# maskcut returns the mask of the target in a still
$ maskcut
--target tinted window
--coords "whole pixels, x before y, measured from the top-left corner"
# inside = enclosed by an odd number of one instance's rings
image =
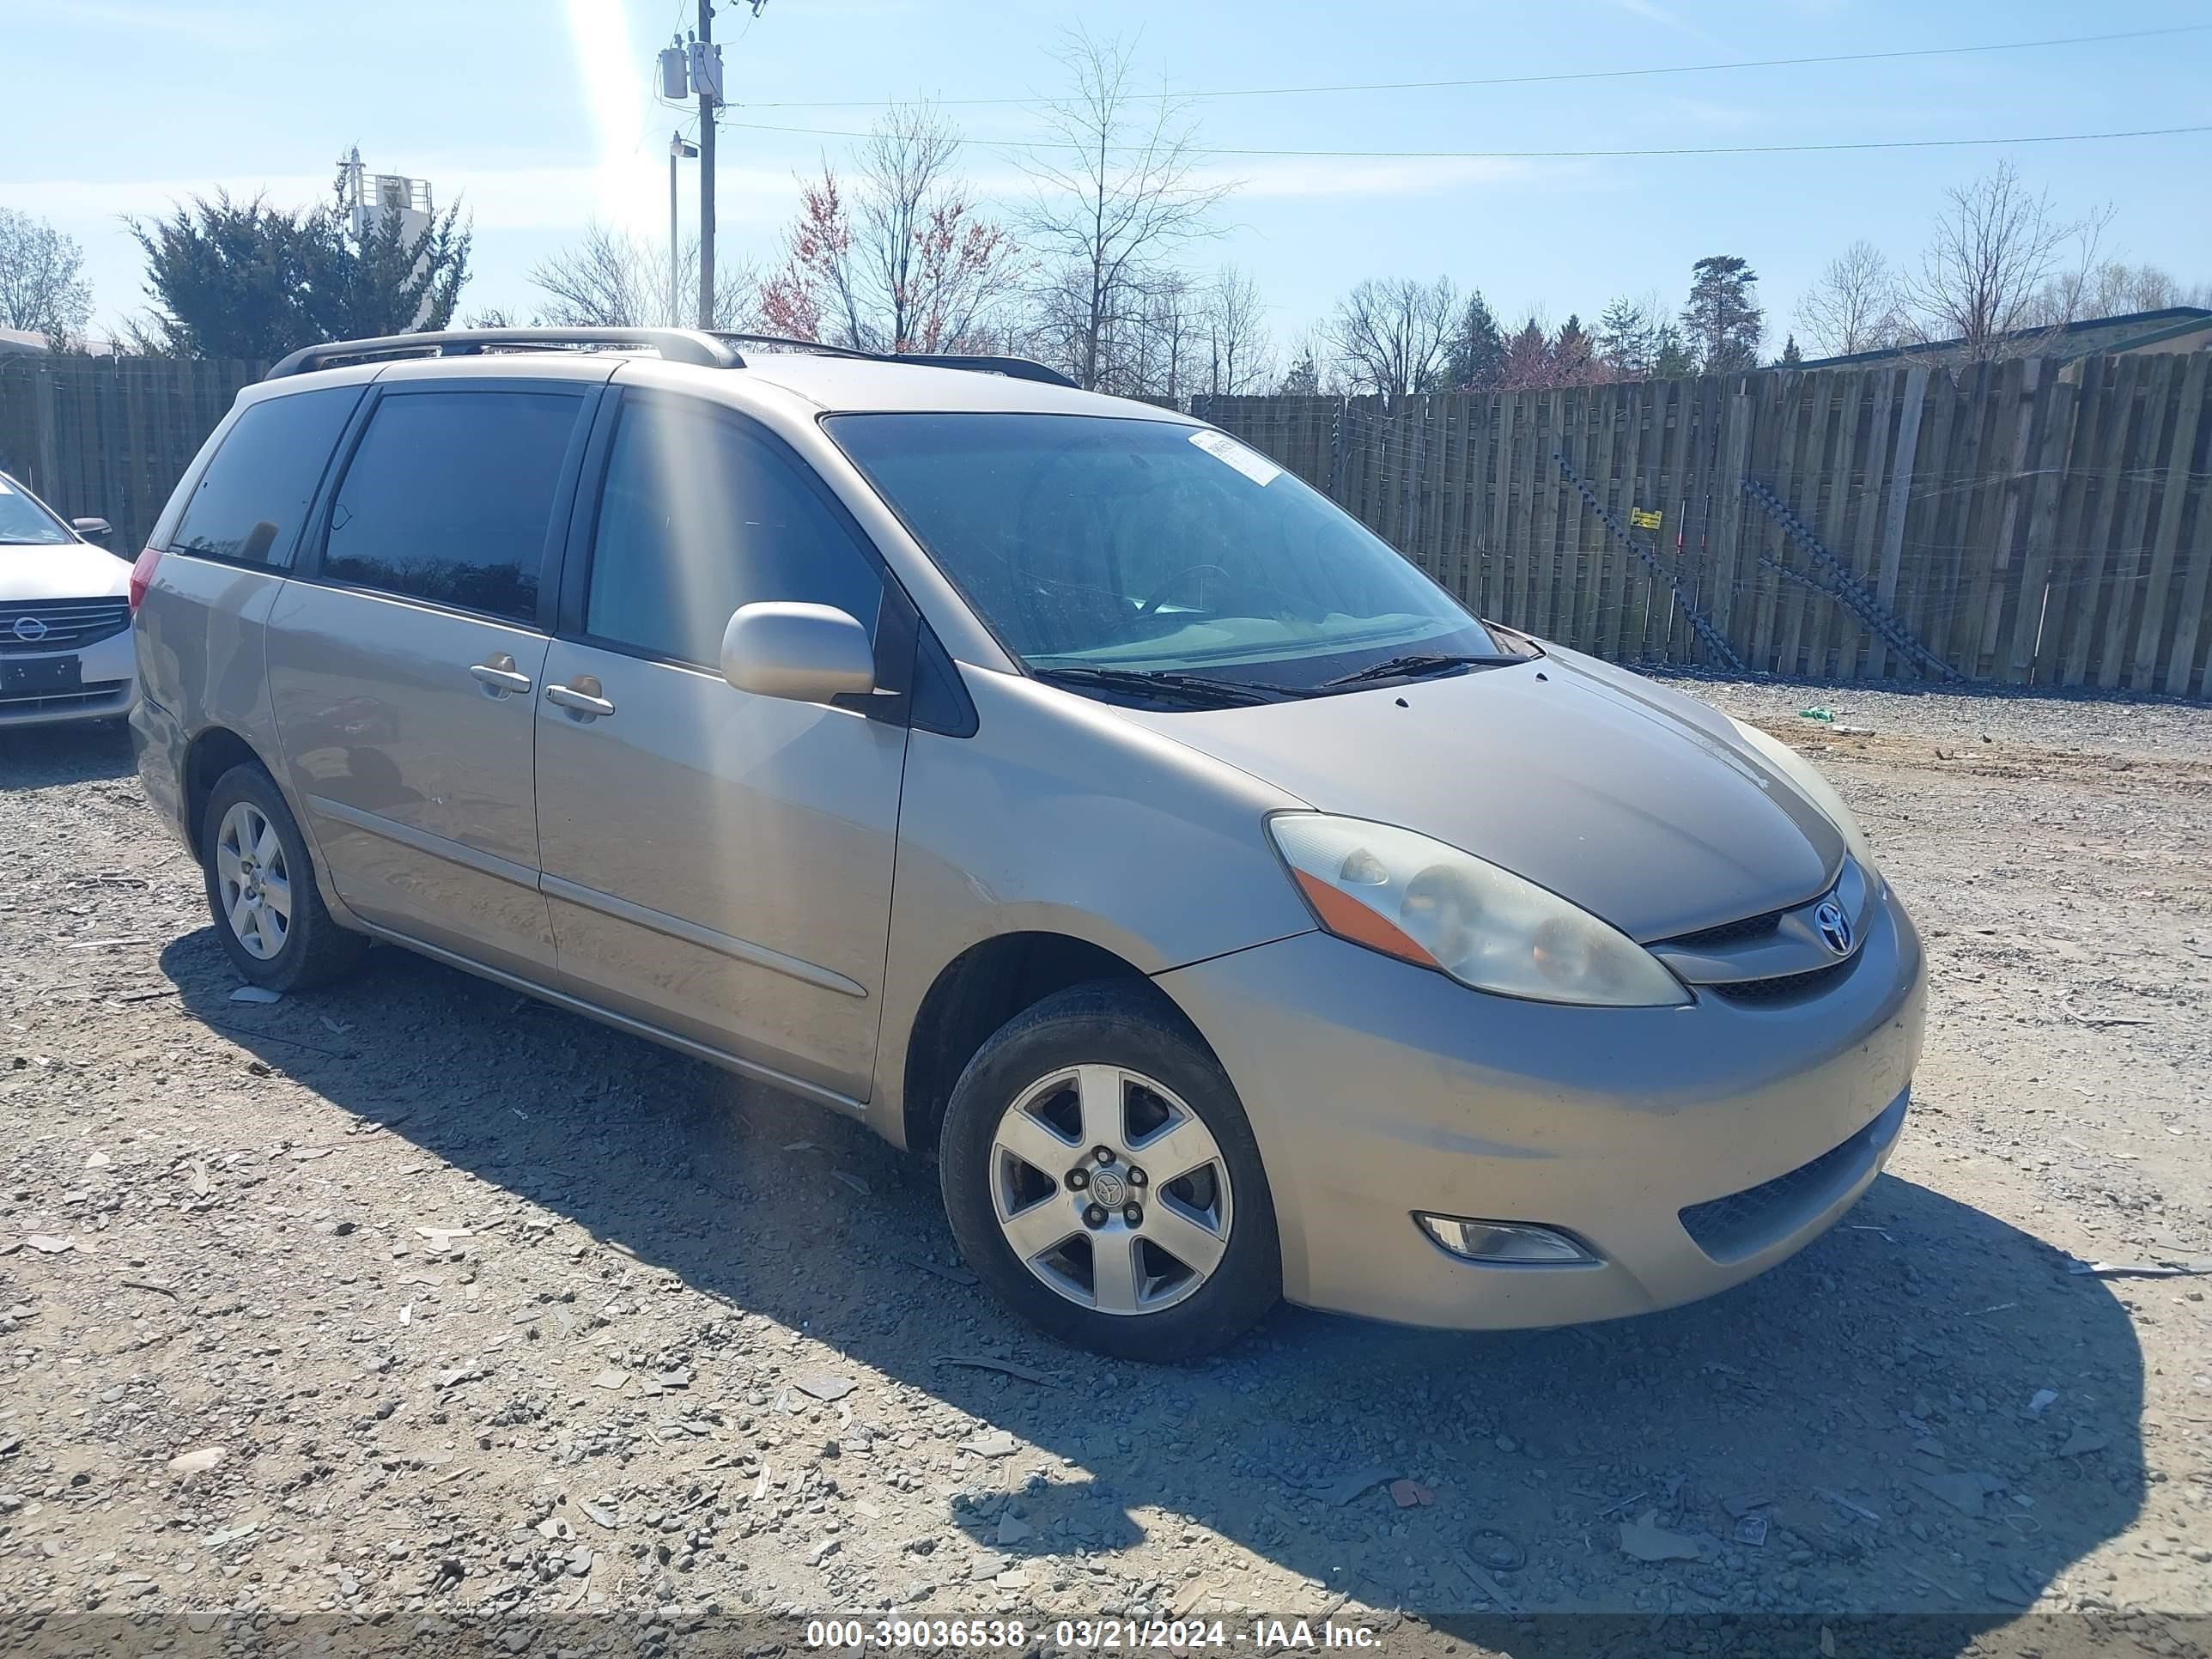
[[[359,387],[336,387],[267,398],[244,410],[200,477],[170,545],[173,550],[251,563],[287,566],[330,454],[362,394]]]
[[[526,622],[534,619],[553,500],[581,401],[572,396],[531,392],[476,391],[386,395],[375,410],[335,499],[323,566],[325,575],[437,603]]]
[[[637,399],[624,408],[610,457],[590,574],[585,628],[595,637],[710,667],[718,662],[721,638],[731,613],[744,604],[761,601],[807,601],[844,609],[873,633],[882,595],[880,577],[828,505],[790,462],[738,424],[705,408]]]

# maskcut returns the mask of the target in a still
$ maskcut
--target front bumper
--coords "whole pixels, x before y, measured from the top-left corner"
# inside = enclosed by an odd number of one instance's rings
[[[1240,1092],[1264,1159],[1281,1233],[1285,1295],[1305,1305],[1415,1325],[1475,1329],[1579,1322],[1647,1312],[1712,1294],[1775,1266],[1832,1225],[1869,1185],[1895,1146],[1923,1038],[1925,966],[1917,932],[1893,896],[1884,896],[1850,970],[1797,1004],[1734,1004],[1704,991],[1690,1007],[1632,1010],[1565,1007],[1497,998],[1319,933],[1301,935],[1161,975],[1158,981],[1205,1034]],[[1601,1259],[1592,1266],[1488,1266],[1450,1255],[1418,1229],[1413,1212],[1540,1224],[1572,1233]]]
[[[131,635],[127,630],[77,650],[52,655],[74,655],[79,659],[80,689],[60,694],[0,695],[0,729],[125,717],[130,713],[137,695],[136,664]],[[40,656],[10,653],[8,662],[24,663],[42,660]]]

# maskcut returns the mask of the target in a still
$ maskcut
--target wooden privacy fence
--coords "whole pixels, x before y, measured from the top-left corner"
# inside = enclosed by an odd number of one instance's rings
[[[236,360],[202,361],[9,354],[0,356],[0,468],[15,475],[65,516],[104,516],[115,526],[111,549],[132,557],[150,532],[178,479],[242,386],[260,378],[267,365]]]
[[[1763,483],[1893,617],[1911,641],[1967,678],[2014,685],[2087,687],[2212,699],[2211,352],[2002,363],[1951,374],[1923,367],[1746,375],[1485,395],[1198,399],[1195,410],[1297,471],[1484,614],[1619,662],[1713,665],[1692,613],[1751,671],[1845,679],[1933,673],[1832,595],[1827,567],[1743,488]],[[67,514],[108,517],[125,554],[141,545],[179,476],[258,363],[0,356],[0,462]],[[1601,507],[1644,545],[1642,557],[1607,530]],[[1590,486],[1587,501],[1554,457]]]
[[[1844,679],[1934,676],[1834,596],[1826,566],[1743,486],[1761,482],[1916,642],[1964,678],[2010,685],[2085,687],[2212,699],[2211,353],[1986,364],[1953,374],[1924,367],[1778,373],[1506,393],[1377,398],[1200,398],[1194,412],[1244,439],[1332,497],[1482,614],[1618,662],[1714,665],[1689,613],[1698,612],[1752,672]],[[1567,478],[1561,456],[1649,556],[1626,546]]]

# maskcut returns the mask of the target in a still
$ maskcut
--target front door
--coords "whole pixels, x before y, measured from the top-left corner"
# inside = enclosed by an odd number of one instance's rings
[[[865,1099],[876,1046],[907,727],[867,708],[903,710],[897,696],[833,708],[738,692],[717,669],[722,630],[735,608],[755,600],[799,600],[836,605],[874,629],[885,586],[872,554],[810,468],[742,416],[701,400],[630,391],[616,414],[586,562],[571,576],[538,702],[538,798],[544,890],[551,910],[562,983],[579,995],[810,1085]]]
[[[334,494],[319,556],[278,596],[270,619],[268,677],[289,777],[332,885],[364,920],[542,983],[553,979],[553,940],[538,879],[532,715],[546,657],[551,594],[541,592],[583,438],[587,394],[576,386],[543,382],[520,387],[443,383],[386,390],[378,398]]]

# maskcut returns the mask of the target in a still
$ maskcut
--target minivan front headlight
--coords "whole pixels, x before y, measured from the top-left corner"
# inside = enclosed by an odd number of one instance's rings
[[[1871,847],[1855,817],[1832,786],[1808,761],[1788,745],[1759,728],[1728,716],[1738,737],[1771,764],[1832,823],[1844,837],[1849,854],[1872,878],[1876,872]]]
[[[1404,828],[1328,814],[1286,812],[1268,818],[1268,832],[1322,927],[1340,938],[1449,975],[1470,988],[1534,1000],[1612,1006],[1680,1006],[1691,1000],[1688,992],[1656,958],[1618,930],[1549,891],[1481,859]]]

